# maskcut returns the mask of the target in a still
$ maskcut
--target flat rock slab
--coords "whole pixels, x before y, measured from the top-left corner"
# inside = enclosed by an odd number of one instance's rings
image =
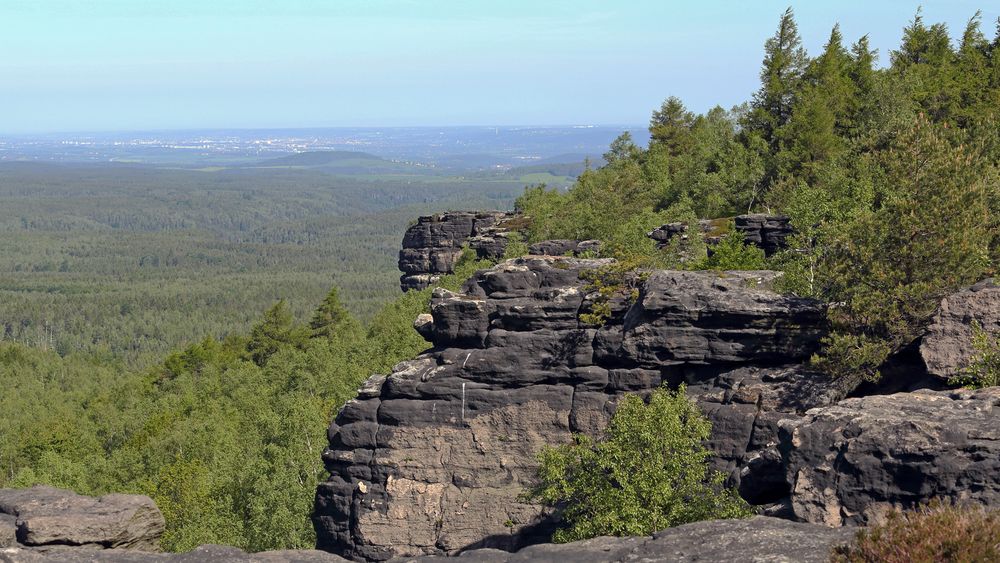
[[[143,552],[124,550],[98,550],[81,547],[62,547],[43,550],[33,548],[11,549],[0,549],[0,563],[97,563],[198,563],[207,562],[232,563],[347,563],[347,560],[326,552],[313,550],[294,550],[274,551],[249,554],[232,546],[204,545],[189,552],[168,554]]]
[[[599,563],[626,562],[662,563],[673,562],[777,562],[814,563],[827,562],[834,547],[850,542],[856,530],[799,523],[768,517],[759,516],[745,520],[719,520],[693,523],[662,531],[651,537],[632,537],[626,538],[604,537],[564,544],[539,544],[511,553],[489,549],[466,551],[458,557],[458,561],[474,563],[557,563],[576,561]],[[400,558],[392,561],[396,563],[442,561],[446,557],[429,556],[417,558]]]
[[[79,495],[70,491],[43,486],[37,486],[29,489],[0,489],[0,513],[16,517],[16,541],[26,546],[68,545],[156,551],[165,525],[164,518],[151,498],[139,495],[111,494],[97,498]]]

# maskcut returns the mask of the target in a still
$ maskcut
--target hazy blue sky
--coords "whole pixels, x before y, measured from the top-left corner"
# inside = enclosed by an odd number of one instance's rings
[[[439,125],[584,124],[643,123],[665,97],[677,94],[696,110],[745,101],[755,88],[764,39],[771,35],[788,0],[678,1],[648,0],[0,0],[0,133],[167,128]],[[807,47],[815,54],[837,21],[850,41],[867,32],[885,60],[920,3],[927,21],[947,21],[954,37],[978,8],[984,9],[984,31],[991,38],[1000,9],[994,0],[840,0],[836,2],[792,2]]]

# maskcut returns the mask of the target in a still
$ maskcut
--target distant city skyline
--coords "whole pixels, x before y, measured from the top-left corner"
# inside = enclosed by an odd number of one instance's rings
[[[519,0],[468,2],[456,0],[172,0],[5,0],[0,6],[0,135],[115,131],[496,125],[643,124],[664,98],[677,95],[694,111],[741,103],[756,91],[764,41],[771,36],[789,0],[676,2],[659,0]],[[883,65],[921,4],[925,22],[946,22],[955,38],[978,9],[983,11],[983,32],[992,39],[1000,7],[970,0],[881,1],[846,0],[838,3],[791,2],[806,47],[815,55],[838,22],[848,43],[867,33]]]

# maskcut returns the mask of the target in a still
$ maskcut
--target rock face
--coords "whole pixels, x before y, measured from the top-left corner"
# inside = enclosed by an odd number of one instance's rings
[[[28,489],[0,489],[0,543],[14,544],[10,540],[11,519],[15,530],[16,543],[29,547],[60,545],[83,546],[107,549],[129,549],[149,551],[158,551],[158,543],[164,529],[164,519],[149,496],[112,494],[96,498],[78,495],[72,492],[48,487],[39,486]]]
[[[713,440],[719,447],[718,466],[750,496],[769,503],[789,493],[779,463],[762,455],[777,442],[779,411],[795,417],[804,409],[833,402],[842,396],[797,366],[815,350],[824,330],[825,307],[816,301],[782,296],[768,289],[774,272],[654,272],[642,283],[634,304],[622,297],[611,301],[612,317],[600,328],[580,322],[580,313],[590,311],[598,294],[589,294],[580,272],[609,264],[607,260],[533,256],[509,261],[477,273],[458,294],[436,289],[429,317],[418,319],[418,329],[434,345],[428,352],[396,366],[389,376],[373,376],[331,424],[324,460],[331,476],[317,491],[314,521],[320,548],[354,559],[385,560],[395,557],[453,553],[475,547],[495,547],[509,551],[550,536],[553,524],[544,508],[519,501],[518,496],[534,479],[536,453],[545,445],[567,443],[575,432],[597,434],[604,428],[620,394],[686,382],[714,422]]]
[[[790,217],[783,215],[752,214],[738,216],[734,218],[735,228],[742,233],[747,244],[755,244],[764,250],[766,255],[769,256],[787,247],[786,238],[794,232],[790,222]]]
[[[584,253],[597,253],[601,247],[600,241],[594,240],[570,240],[560,239],[542,241],[530,245],[529,250],[529,255],[560,256],[566,255],[579,256]]]
[[[764,250],[767,257],[787,247],[787,237],[794,232],[789,217],[782,215],[749,214],[733,217],[736,231],[742,235],[745,243],[755,245]],[[688,226],[680,221],[663,225],[649,232],[647,236],[655,241],[660,248],[665,247],[675,236],[687,237]],[[709,250],[711,254],[711,245],[717,244],[725,234],[711,234],[717,232],[719,221],[699,220],[698,227],[706,243],[710,245]]]
[[[602,537],[565,544],[544,544],[528,547],[516,553],[487,549],[469,551],[460,555],[458,561],[474,563],[561,563],[573,561],[596,563],[629,562],[667,563],[682,562],[749,562],[827,563],[835,547],[849,543],[855,531],[791,522],[779,519],[759,516],[748,520],[722,520],[693,523],[662,531],[650,537]],[[429,556],[399,560],[419,562],[443,561],[444,557]]]
[[[786,502],[794,519],[834,526],[864,524],[879,520],[886,510],[911,508],[935,498],[942,498],[980,503],[990,506],[1000,505],[1000,387],[980,390],[928,391],[847,399],[836,405],[810,410],[802,420],[785,420],[780,423],[780,451],[785,463],[791,494]]]
[[[399,270],[404,274],[400,277],[401,290],[424,289],[438,280],[441,275],[451,273],[464,245],[476,251],[478,257],[494,259],[501,257],[507,245],[508,230],[500,226],[503,220],[509,218],[509,214],[501,212],[451,212],[442,214],[420,217],[417,223],[409,228],[404,235],[398,263]]]
[[[972,321],[977,322],[986,332],[996,335],[1000,334],[1000,287],[995,284],[994,280],[986,280],[967,289],[958,292],[944,299],[940,306],[920,344],[920,354],[929,373],[943,380],[960,374],[969,364],[975,352],[972,345],[973,334]]]

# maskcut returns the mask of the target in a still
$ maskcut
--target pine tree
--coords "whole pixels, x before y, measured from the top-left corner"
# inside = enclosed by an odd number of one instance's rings
[[[775,153],[778,148],[778,130],[790,121],[796,91],[808,62],[808,57],[802,45],[792,9],[788,8],[782,15],[775,35],[766,41],[763,65],[760,75],[762,86],[754,96],[749,113],[744,124],[748,131],[758,134],[765,140]]]
[[[888,195],[882,207],[873,211],[861,212],[841,230],[825,256],[823,265],[825,296],[841,305],[831,309],[833,329],[825,354],[817,364],[833,374],[877,377],[880,365],[892,353],[916,339],[944,294],[979,280],[988,267],[990,237],[988,163],[974,150],[954,142],[947,129],[920,116],[913,128],[898,137],[894,147],[881,155]]]
[[[285,347],[301,347],[308,338],[308,333],[304,327],[296,325],[292,314],[286,302],[282,299],[264,313],[262,320],[251,329],[250,335],[247,345],[247,352],[254,363],[260,366],[265,366],[270,357]]]
[[[891,69],[911,85],[913,98],[924,112],[934,121],[939,122],[948,120],[958,97],[953,79],[954,73],[951,67],[955,58],[946,26],[940,23],[929,26],[925,25],[919,8],[911,24],[904,29],[902,44],[899,50],[891,52]]]
[[[672,96],[663,102],[660,109],[654,112],[650,121],[649,130],[651,137],[651,144],[661,145],[666,148],[671,156],[678,156],[690,150],[693,141],[691,133],[696,117],[692,112],[688,111],[681,100]]]
[[[953,81],[956,91],[956,106],[953,110],[953,116],[957,125],[964,128],[974,124],[996,110],[995,106],[990,105],[990,44],[980,29],[981,12],[977,12],[968,22],[958,49],[953,67]]]
[[[328,337],[344,323],[350,319],[350,314],[340,301],[339,296],[338,288],[333,287],[316,310],[310,322],[310,328],[314,337]]]
[[[876,106],[875,102],[876,74],[875,66],[877,58],[877,50],[871,49],[867,35],[860,38],[851,48],[851,63],[848,70],[848,75],[852,83],[854,95],[849,98],[844,116],[845,134],[850,137],[856,136],[861,133],[862,128],[873,118]]]

